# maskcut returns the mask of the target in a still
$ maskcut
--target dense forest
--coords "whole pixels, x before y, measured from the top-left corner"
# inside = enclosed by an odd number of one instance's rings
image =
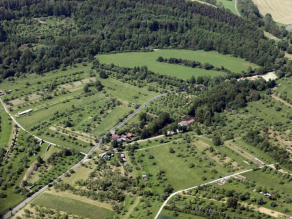
[[[163,0],[150,0],[146,1],[134,0],[126,1],[120,0],[114,1],[104,0],[82,1],[62,1],[50,2],[42,0],[34,1],[0,1],[0,17],[1,23],[0,30],[0,74],[3,79],[13,75],[18,76],[26,72],[35,72],[39,74],[61,67],[65,67],[86,60],[92,60],[95,54],[101,53],[135,51],[149,51],[155,48],[175,48],[210,51],[215,50],[223,54],[230,54],[235,57],[239,57],[262,66],[261,72],[280,68],[277,63],[285,63],[284,54],[275,44],[273,40],[266,39],[262,31],[256,25],[225,10],[194,2],[189,2],[182,0],[169,1]],[[52,27],[48,26],[48,30],[45,35],[37,36],[33,30],[22,32],[18,28],[23,25],[30,25],[33,18],[53,16],[72,19],[76,28],[68,28],[63,25],[61,33],[53,34]],[[38,47],[32,47],[31,42],[43,45]]]
[[[275,86],[275,81],[271,81],[271,80],[267,82],[263,79],[254,81],[245,80],[237,81],[234,78],[229,81],[219,83],[221,84],[216,85],[210,90],[203,93],[199,98],[195,98],[189,110],[189,114],[194,116],[196,121],[202,123],[206,125],[218,124],[220,120],[218,113],[223,112],[224,109],[237,109],[242,108],[246,106],[247,102],[251,101],[255,101],[260,99],[260,95],[258,91],[264,90]]]

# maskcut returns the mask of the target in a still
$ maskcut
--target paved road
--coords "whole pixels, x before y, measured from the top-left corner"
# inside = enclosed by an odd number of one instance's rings
[[[292,29],[292,24],[290,25],[285,29],[288,31],[290,31],[291,27]]]
[[[171,197],[181,192],[196,188],[199,186],[195,186],[190,188],[189,188],[177,191],[177,192],[171,194],[167,199],[162,205],[159,210],[154,219],[156,219],[160,216],[159,215],[168,201],[172,198]],[[206,183],[199,185],[201,186],[213,183],[222,179],[227,178],[240,174],[254,170],[252,169],[248,169],[250,170],[246,170],[238,173],[223,177],[224,178],[220,178]],[[275,164],[269,164],[271,165],[267,165],[267,166],[271,166]],[[259,168],[261,168],[265,167],[263,166],[261,167]]]
[[[136,110],[121,122],[109,131],[112,132],[114,131],[114,129],[119,127],[126,122],[132,117],[136,114],[142,109],[150,102],[162,96],[167,95],[167,93],[162,93],[164,94],[161,94],[151,99],[142,105]],[[101,140],[89,151],[88,155],[92,154],[93,152],[98,146],[101,142],[103,140]],[[105,137],[104,135],[103,137]]]
[[[24,206],[24,205],[30,201],[45,190],[47,187],[48,189],[48,185],[42,188],[42,189],[35,193],[30,197],[25,200],[18,205],[11,211],[7,212],[4,216],[1,217],[1,219],[5,219],[9,217],[12,214],[10,213],[14,213]],[[162,96],[167,95],[167,93],[163,93],[165,94],[161,94],[151,99],[145,103],[136,110],[125,119],[113,128],[111,131],[120,126],[126,122],[132,117],[136,114],[142,109],[150,102]],[[25,130],[14,118],[9,112],[6,108],[0,97],[0,100],[4,108],[7,113],[19,127],[36,138],[40,140],[41,140],[43,139],[41,139],[38,137]],[[72,169],[74,169],[78,167],[81,163],[86,161],[87,160],[87,156],[85,156],[82,160],[71,168]],[[103,140],[101,140],[89,151],[88,155],[92,154],[93,152],[98,146],[101,142]],[[56,182],[59,178],[63,178],[66,172],[59,176],[58,178],[51,182],[52,183]],[[44,141],[53,145],[57,145],[55,144],[47,141],[42,140]],[[69,171],[70,170],[66,171],[69,172]]]
[[[234,7],[236,12],[239,17],[241,17],[241,16],[238,11],[237,8],[237,0],[235,0],[235,2]]]
[[[27,133],[31,134],[33,137],[41,141],[48,143],[52,145],[56,145],[55,143],[49,142],[42,139],[34,135],[23,128],[14,118],[9,112],[3,102],[1,98],[0,99],[0,100],[5,110],[12,120],[23,130]]]

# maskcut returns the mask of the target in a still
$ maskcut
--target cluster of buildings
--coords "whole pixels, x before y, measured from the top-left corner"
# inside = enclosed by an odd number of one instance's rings
[[[118,143],[122,141],[130,140],[131,138],[131,137],[135,136],[131,133],[129,133],[126,135],[123,134],[120,136],[116,134],[113,134],[112,136],[112,140],[117,140]]]

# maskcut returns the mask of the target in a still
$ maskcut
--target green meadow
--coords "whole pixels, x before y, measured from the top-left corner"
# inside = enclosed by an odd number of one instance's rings
[[[233,14],[237,15],[237,14],[234,7],[234,2],[230,0],[231,1],[227,0],[218,0],[217,3],[218,5],[218,3],[222,3],[222,4],[224,7],[225,8],[230,10]]]
[[[197,68],[192,68],[179,65],[158,62],[156,61],[159,56],[161,56],[164,58],[168,58],[172,57],[185,59],[199,61],[202,63],[209,63],[216,67],[220,67],[223,66],[233,72],[237,72],[246,71],[250,65],[253,69],[257,67],[257,65],[250,63],[239,58],[232,57],[229,55],[223,55],[216,52],[195,51],[187,50],[158,50],[154,52],[143,52],[123,53],[104,55],[98,55],[97,57],[101,63],[113,64],[121,66],[131,67],[138,66],[147,66],[149,70],[158,73],[166,75],[178,77],[184,79],[188,79],[192,76],[198,77],[199,76],[210,76],[212,77],[224,74],[225,73],[219,71],[208,70]]]
[[[12,121],[9,117],[4,108],[2,104],[0,102],[0,115],[1,117],[0,122],[1,120],[0,127],[0,147],[4,147],[4,145],[8,143],[10,135],[11,125],[11,121]]]
[[[41,206],[54,209],[57,209],[61,211],[71,212],[72,213],[86,218],[90,218],[93,219],[98,217],[99,218],[104,218],[112,216],[114,212],[104,208],[91,204],[67,197],[63,197],[61,196],[44,193],[43,194],[37,197],[33,202],[34,203]]]
[[[152,174],[152,177],[149,178],[149,181],[155,183],[155,176],[157,171],[161,170],[165,171],[166,183],[170,183],[170,184],[174,189],[174,191],[194,186],[199,185],[205,181],[201,179],[203,176],[206,177],[206,181],[210,181],[212,175],[214,178],[218,178],[222,175],[226,174],[227,170],[221,165],[215,162],[214,161],[215,167],[208,166],[208,160],[203,159],[200,163],[198,160],[197,155],[203,158],[204,156],[196,149],[197,153],[195,156],[189,155],[188,149],[185,144],[175,144],[169,143],[163,145],[151,148],[145,150],[139,151],[135,154],[137,158],[141,159],[141,165],[140,170],[134,170],[133,175],[138,176],[145,174]],[[172,147],[176,153],[169,153],[169,147]],[[213,168],[218,171],[218,173],[214,173],[209,170]],[[192,162],[195,166],[191,168],[189,166]],[[149,159],[149,155],[151,155],[155,158]],[[161,189],[160,187],[156,187],[157,190]],[[179,153],[182,156],[178,156]]]

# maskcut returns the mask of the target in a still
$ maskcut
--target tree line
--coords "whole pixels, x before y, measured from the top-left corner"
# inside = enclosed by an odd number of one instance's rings
[[[43,0],[27,1],[19,3],[2,1],[1,16],[2,23],[1,27],[0,60],[0,77],[18,76],[27,72],[35,72],[39,74],[58,68],[63,67],[87,60],[92,60],[95,54],[102,53],[132,51],[150,51],[154,48],[173,48],[210,51],[215,50],[222,54],[227,54],[244,59],[262,66],[267,70],[277,69],[276,60],[281,60],[285,63],[284,55],[272,40],[267,40],[260,29],[255,25],[227,11],[196,2],[191,2],[180,0],[169,2],[165,0],[153,1],[129,0],[131,1],[119,0],[113,2],[108,0],[79,1],[64,1],[48,2]],[[26,24],[31,18],[41,16],[70,16],[74,21],[78,30],[65,29],[59,37],[50,32],[43,38],[37,38],[37,34],[32,31],[23,36],[16,27],[21,24]],[[39,43],[45,46],[32,48],[30,43]],[[25,43],[28,47],[20,49]]]

